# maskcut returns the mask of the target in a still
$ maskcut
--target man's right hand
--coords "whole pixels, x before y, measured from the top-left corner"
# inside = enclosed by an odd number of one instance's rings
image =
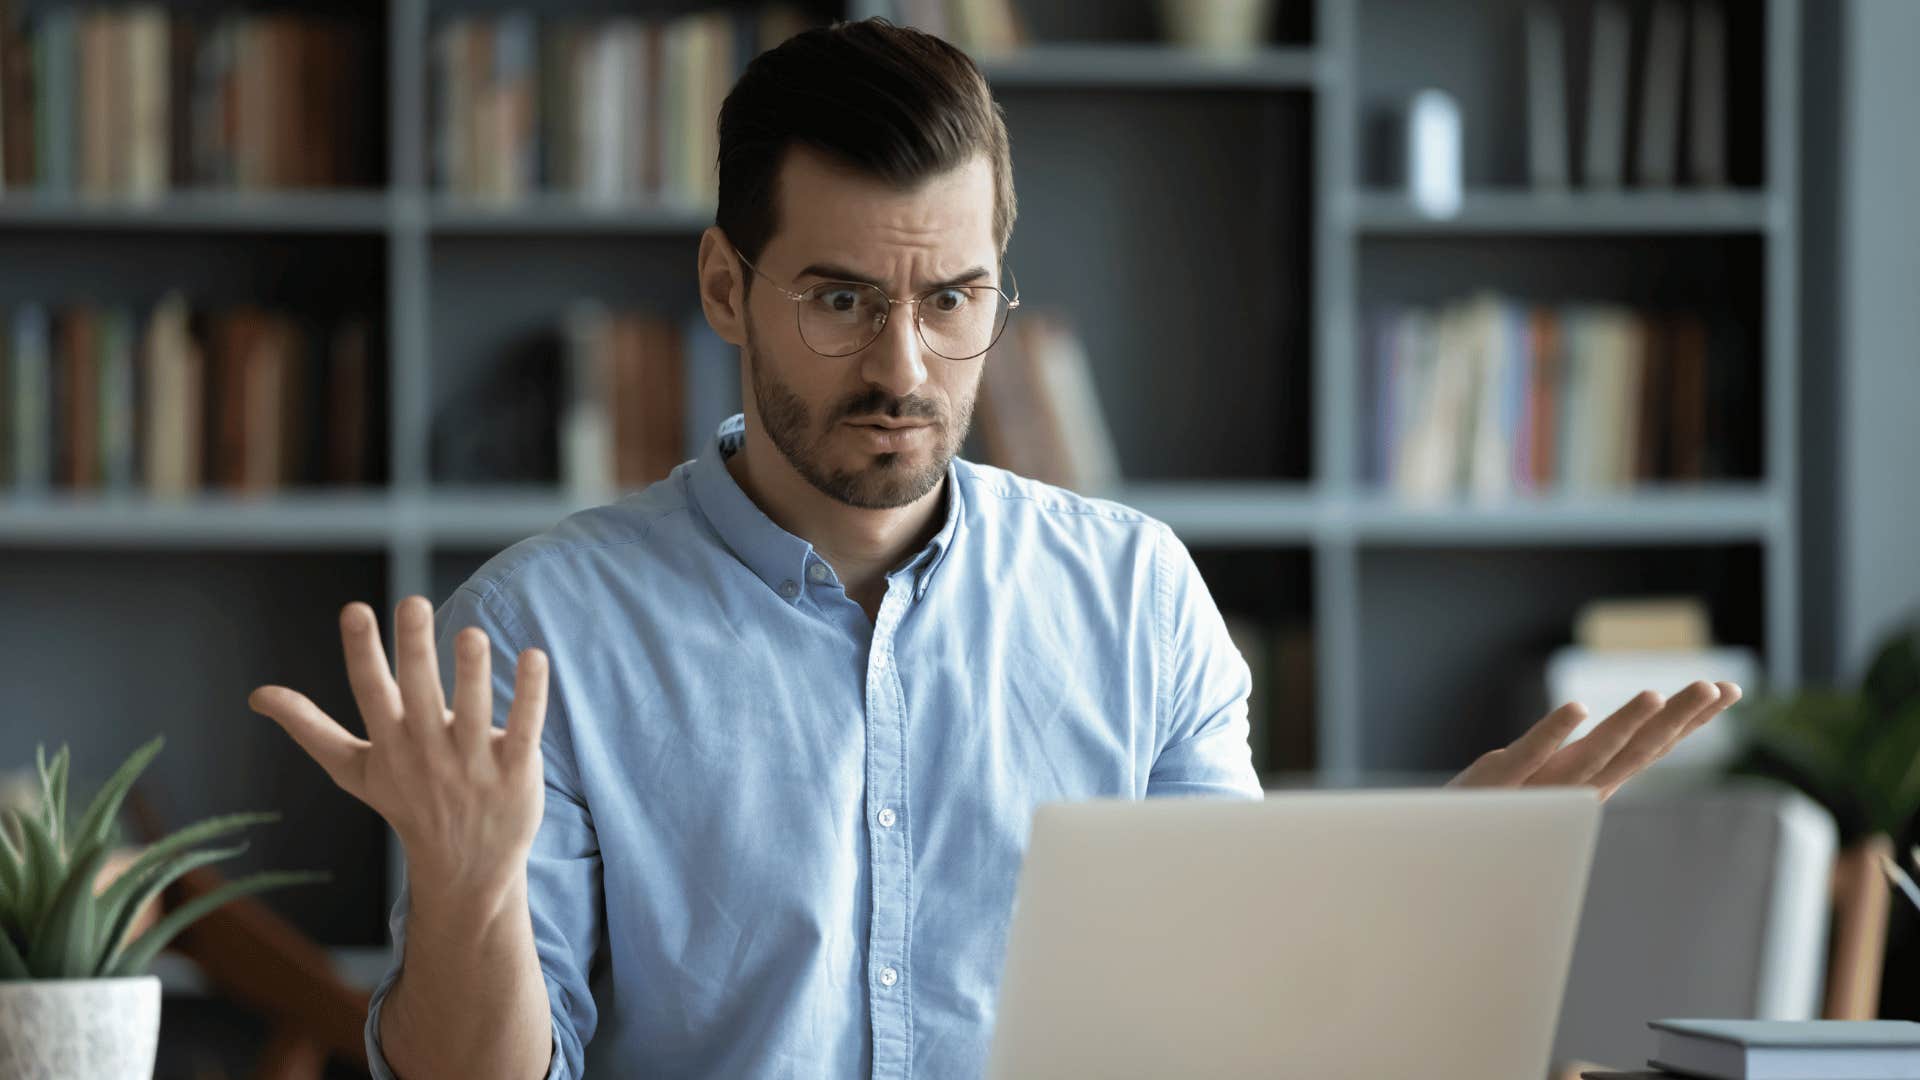
[[[380,814],[397,833],[406,851],[410,879],[416,891],[429,887],[442,895],[496,895],[523,873],[544,804],[541,738],[548,691],[548,659],[539,649],[526,649],[516,659],[514,698],[505,730],[494,727],[490,643],[484,631],[470,626],[457,635],[453,708],[445,703],[433,634],[433,610],[424,596],[403,599],[396,612],[397,683],[389,668],[373,610],[361,602],[347,604],[340,619],[348,675],[367,735],[360,739],[298,692],[275,684],[258,687],[247,698],[250,708],[275,720],[341,787]]]

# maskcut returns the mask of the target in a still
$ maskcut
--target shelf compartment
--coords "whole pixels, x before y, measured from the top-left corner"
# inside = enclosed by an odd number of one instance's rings
[[[1483,751],[1506,745],[1549,709],[1543,680],[1546,660],[1553,648],[1570,641],[1574,616],[1583,603],[1598,598],[1661,594],[1698,594],[1707,598],[1716,642],[1765,650],[1764,547],[1752,543],[1542,547],[1511,544],[1481,547],[1367,546],[1359,554],[1360,746],[1364,770],[1458,770]],[[1652,687],[1667,695],[1679,687]]]
[[[282,820],[246,831],[250,851],[224,869],[233,876],[260,869],[328,870],[332,882],[272,891],[261,898],[324,946],[384,945],[388,829],[376,814],[338,787],[275,722],[250,711],[245,698],[257,685],[272,683],[296,688],[356,734],[364,731],[347,681],[338,626],[340,608],[358,599],[386,611],[387,559],[381,554],[308,550],[247,553],[211,545],[194,551],[80,551],[45,548],[11,549],[0,563],[0,605],[15,617],[0,621],[0,682],[7,686],[8,706],[0,733],[12,769],[39,743],[71,745],[77,790],[92,790],[136,747],[158,733],[168,744],[141,779],[141,790],[169,829],[222,813],[273,809]]]

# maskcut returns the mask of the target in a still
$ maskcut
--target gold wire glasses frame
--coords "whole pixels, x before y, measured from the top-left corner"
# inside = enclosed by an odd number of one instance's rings
[[[815,352],[826,357],[843,357],[862,350],[881,334],[895,305],[912,305],[916,330],[927,348],[948,360],[967,360],[984,354],[997,342],[1011,311],[1019,305],[1017,280],[1012,298],[993,285],[958,285],[936,288],[910,298],[893,298],[869,283],[827,280],[797,292],[783,287],[734,248],[742,263],[794,304],[800,337]],[[924,307],[929,299],[959,293],[955,308]]]

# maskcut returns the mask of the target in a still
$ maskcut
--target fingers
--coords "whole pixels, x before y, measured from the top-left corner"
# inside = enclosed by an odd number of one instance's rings
[[[422,596],[409,596],[399,604],[396,616],[396,647],[399,691],[403,702],[408,733],[414,737],[444,729],[446,722],[446,708],[433,636],[431,604]]]
[[[1584,783],[1606,765],[1648,720],[1664,706],[1665,702],[1659,693],[1649,690],[1637,695],[1610,715],[1581,739],[1560,749],[1531,779],[1530,783],[1550,785],[1571,785]]]
[[[1742,693],[1737,684],[1725,682],[1711,684],[1697,681],[1676,697],[1668,710],[1684,709],[1696,699],[1701,703],[1688,715],[1675,717],[1665,723],[1656,722],[1647,724],[1649,745],[1655,742],[1651,733],[1659,726],[1667,728],[1669,733],[1663,742],[1659,742],[1648,757],[1636,746],[1632,746],[1614,763],[1593,778],[1593,784],[1601,789],[1604,798],[1649,765],[1663,757],[1682,740],[1741,699]]]
[[[1663,756],[1682,740],[1705,724],[1737,703],[1744,696],[1741,688],[1733,682],[1723,681],[1714,684],[1719,691],[1719,699],[1711,706],[1703,710],[1663,747],[1659,756]]]
[[[369,737],[374,737],[383,729],[390,729],[401,721],[402,705],[399,690],[394,681],[380,637],[378,624],[373,610],[365,603],[355,602],[347,605],[341,612],[340,627],[349,681]]]
[[[505,743],[508,763],[517,765],[529,761],[539,748],[547,704],[549,676],[548,660],[544,652],[536,648],[529,648],[520,653],[516,663],[514,699],[511,704]]]
[[[492,726],[493,706],[490,643],[486,633],[476,627],[467,627],[455,637],[456,678],[454,683],[453,734],[457,746],[464,755],[472,756],[489,747],[490,730]]]
[[[1587,710],[1579,702],[1569,702],[1555,709],[1507,747],[1504,756],[1518,781],[1532,776],[1559,749],[1566,739],[1587,717]]]
[[[274,719],[327,773],[337,785],[363,801],[366,758],[372,744],[353,735],[300,693],[281,686],[261,686],[247,698],[250,709]]]
[[[1608,794],[1657,759],[1695,720],[1718,703],[1721,690],[1712,683],[1697,681],[1676,694],[1659,713],[1644,724],[1631,741],[1585,781]]]

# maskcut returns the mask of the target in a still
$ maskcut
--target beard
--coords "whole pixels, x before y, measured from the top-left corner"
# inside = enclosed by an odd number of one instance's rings
[[[895,509],[920,500],[937,486],[963,442],[971,421],[972,401],[961,402],[958,417],[948,417],[936,403],[923,398],[898,398],[874,387],[840,401],[817,422],[810,407],[798,394],[761,364],[751,321],[747,320],[748,356],[754,398],[760,421],[774,445],[798,473],[817,490],[842,504],[861,509]],[[828,464],[836,450],[832,439],[845,418],[883,416],[893,419],[920,419],[930,423],[933,451],[925,464],[915,465],[910,455],[894,452],[859,454],[865,464],[851,469]]]

